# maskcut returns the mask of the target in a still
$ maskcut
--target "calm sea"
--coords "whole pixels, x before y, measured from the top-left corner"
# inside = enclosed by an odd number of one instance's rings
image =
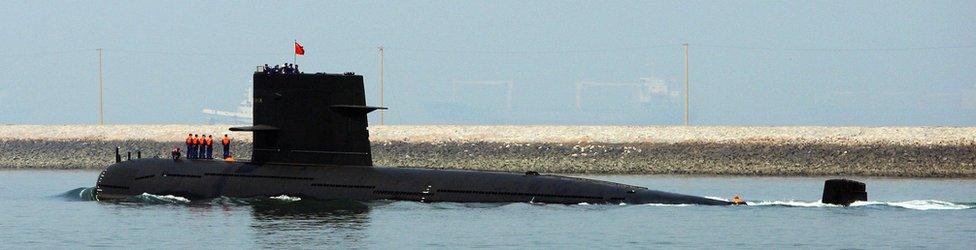
[[[96,202],[86,197],[98,175],[97,171],[0,171],[0,249],[107,248],[364,248],[400,249],[405,248],[587,248],[893,248],[976,249],[976,180],[916,179],[858,179],[867,183],[870,202],[857,203],[850,207],[827,206],[818,202],[824,178],[691,177],[671,176],[585,176],[669,191],[706,196],[727,198],[737,194],[756,205],[722,207],[702,206],[626,205],[468,204],[448,203],[324,201],[306,200],[288,196],[244,199],[187,200],[181,197],[146,194],[123,202]]]

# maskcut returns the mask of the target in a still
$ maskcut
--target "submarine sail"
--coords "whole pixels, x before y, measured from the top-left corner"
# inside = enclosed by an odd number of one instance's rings
[[[100,200],[120,199],[145,193],[180,196],[192,199],[227,197],[264,197],[281,195],[328,200],[333,199],[370,200],[384,199],[429,202],[529,202],[565,204],[594,203],[732,205],[729,201],[651,190],[646,188],[604,181],[531,172],[522,173],[373,166],[367,127],[367,113],[383,107],[366,106],[362,76],[351,73],[277,74],[259,71],[254,73],[253,109],[254,121],[252,126],[229,128],[233,131],[248,131],[253,133],[252,160],[236,162],[204,159],[134,159],[118,162],[107,167],[98,178],[94,195]]]

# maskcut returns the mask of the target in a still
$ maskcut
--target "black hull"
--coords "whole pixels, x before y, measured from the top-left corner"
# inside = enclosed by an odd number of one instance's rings
[[[651,190],[645,188],[603,181],[552,175],[524,174],[497,172],[376,167],[370,166],[316,166],[238,163],[208,160],[135,159],[111,165],[102,173],[97,182],[95,195],[100,200],[120,199],[145,193],[161,195],[175,195],[192,199],[205,199],[223,196],[244,198],[277,196],[282,195],[323,200],[346,199],[363,201],[384,199],[426,202],[531,202],[556,204],[603,203],[644,204],[648,203],[671,204],[730,205],[729,202],[706,198]]]

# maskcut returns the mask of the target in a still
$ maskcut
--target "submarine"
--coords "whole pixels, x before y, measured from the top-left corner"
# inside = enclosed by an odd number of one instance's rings
[[[277,74],[260,70],[253,73],[253,122],[252,126],[230,127],[229,131],[244,131],[253,133],[252,160],[227,161],[218,159],[142,158],[122,160],[116,147],[116,161],[99,174],[94,191],[97,200],[116,200],[144,194],[173,195],[190,199],[270,197],[282,195],[323,200],[398,200],[424,202],[471,202],[502,203],[523,202],[553,204],[651,204],[733,205],[733,202],[696,196],[653,190],[643,187],[590,179],[528,172],[524,173],[373,166],[366,118],[369,112],[385,108],[366,105],[363,76],[350,72],[338,74],[320,73]]]

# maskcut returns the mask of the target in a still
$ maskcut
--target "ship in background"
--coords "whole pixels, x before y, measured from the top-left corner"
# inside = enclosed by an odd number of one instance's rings
[[[465,124],[488,125],[525,125],[548,124],[573,125],[670,125],[681,124],[683,107],[679,87],[676,81],[654,76],[636,77],[616,81],[579,79],[567,88],[540,89],[532,84],[515,80],[494,79],[486,80],[456,80],[451,83],[451,91],[441,91],[439,97],[436,89],[424,93],[432,97],[416,101],[405,98],[401,98],[400,106],[411,105],[406,111],[399,111],[396,121],[400,123],[417,124]]]
[[[208,124],[214,124],[218,122],[228,122],[232,124],[253,124],[253,92],[250,88],[246,90],[245,99],[239,103],[235,111],[226,111],[208,108],[203,109],[202,113],[207,115]]]

